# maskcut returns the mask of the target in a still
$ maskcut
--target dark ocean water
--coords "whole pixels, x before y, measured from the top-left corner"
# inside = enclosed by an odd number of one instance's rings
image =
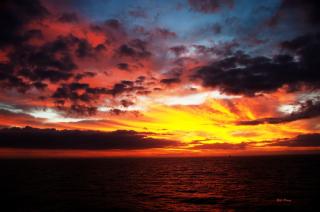
[[[171,158],[107,159],[24,159],[0,160],[0,188],[1,194],[0,211],[320,211],[320,156],[311,156],[234,157],[216,158]]]

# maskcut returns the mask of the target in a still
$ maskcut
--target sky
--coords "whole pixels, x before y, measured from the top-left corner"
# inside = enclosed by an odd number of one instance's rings
[[[5,0],[0,3],[0,87],[0,157],[80,157],[193,156],[283,154],[315,153],[320,150],[320,26],[319,0],[267,0],[263,1],[241,0],[122,0],[29,0],[23,1]]]

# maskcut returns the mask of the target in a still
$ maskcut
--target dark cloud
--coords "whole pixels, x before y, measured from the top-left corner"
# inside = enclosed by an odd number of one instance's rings
[[[68,107],[63,106],[57,108],[67,113],[68,116],[91,116],[96,114],[97,112],[97,107],[86,104],[73,103]]]
[[[129,65],[128,63],[120,63],[118,64],[117,65],[118,69],[128,71],[130,70]]]
[[[99,109],[95,106],[94,106],[88,102],[83,103],[81,102],[72,100],[68,102],[68,99],[57,99],[53,102],[55,103],[55,108],[60,111],[63,112],[64,115],[68,117],[75,117],[92,116],[96,114],[98,110]]]
[[[21,29],[27,24],[33,21],[43,18],[48,15],[47,9],[37,0],[27,0],[23,1],[15,0],[4,0],[0,2],[0,27],[2,32],[0,34],[0,48],[4,46],[13,45],[19,44],[20,42],[24,41],[26,37],[22,33]]]
[[[149,41],[156,41],[161,40],[172,39],[177,37],[177,34],[169,29],[164,27],[155,27],[154,29],[150,30],[147,29],[142,26],[134,26],[136,27],[132,30],[136,33],[140,35],[142,35],[148,38]]]
[[[101,95],[111,94],[111,91],[109,89],[101,87],[90,87],[90,85],[86,83],[73,82],[68,84],[65,83],[61,85],[56,90],[51,96],[56,104],[56,108],[67,113],[68,115],[75,116],[90,116],[96,114],[97,110],[97,106],[93,106],[100,100]]]
[[[127,28],[120,20],[116,19],[107,19],[102,25],[100,24],[96,24],[91,26],[91,28],[92,30],[100,33],[104,33],[107,35],[105,43],[108,45],[112,45],[114,43],[118,44],[119,40],[119,38],[123,38],[128,36],[127,32]]]
[[[135,85],[135,82],[133,81],[124,80],[118,83],[114,84],[113,88],[110,90],[110,94],[112,94],[114,96],[124,93],[129,92],[142,91],[146,89],[143,86],[139,85]]]
[[[272,142],[269,146],[278,146],[297,147],[320,147],[320,134],[316,133],[312,134],[308,134],[298,135],[297,137],[290,139],[285,139],[277,141]]]
[[[107,49],[104,44],[100,44],[96,46],[95,49],[96,52],[101,52],[106,50]]]
[[[78,42],[78,46],[76,50],[76,55],[80,58],[89,57],[93,57],[94,53],[94,49],[95,50],[88,41],[84,39],[80,39]]]
[[[237,122],[237,124],[242,125],[249,125],[270,124],[278,124],[283,123],[290,122],[303,119],[314,118],[320,116],[320,101],[314,101],[310,100],[303,103],[300,103],[299,111],[293,113],[289,115],[281,117],[272,117],[256,119],[255,120],[241,121]]]
[[[134,102],[130,101],[132,100],[122,99],[120,102],[123,107],[128,107],[134,105]]]
[[[278,25],[282,18],[286,16],[290,15],[290,17],[294,16],[299,17],[300,20],[303,19],[305,23],[308,23],[312,25],[319,25],[320,21],[320,15],[319,10],[320,6],[320,2],[316,0],[282,0],[281,4],[280,4],[279,8],[269,21],[269,26],[274,26]]]
[[[52,95],[51,97],[54,101],[58,109],[66,112],[70,115],[93,115],[97,112],[97,108],[95,106],[100,100],[103,95],[107,95],[115,97],[122,94],[131,95],[131,94],[140,95],[146,95],[150,93],[147,89],[140,84],[134,81],[123,80],[111,86],[113,88],[96,87],[92,87],[86,83],[75,82],[71,83],[64,83],[60,85]],[[118,103],[126,108],[134,103],[128,99],[122,100]]]
[[[92,77],[96,74],[89,72],[79,73],[75,75],[74,72],[78,67],[73,58],[76,56],[82,59],[88,57],[94,57],[99,51],[90,44],[86,39],[82,39],[72,35],[67,36],[58,36],[55,40],[36,46],[25,43],[22,43],[14,48],[8,54],[8,61],[4,63],[0,64],[0,74],[2,77],[0,83],[6,88],[10,89],[15,88],[19,91],[24,92],[33,87],[42,90],[45,86],[41,86],[38,82],[46,80],[55,83],[68,80],[73,77],[75,80],[79,80],[85,77]],[[33,30],[29,30],[28,33],[32,36],[41,35],[41,31]]]
[[[38,81],[31,84],[35,87],[35,88],[39,90],[43,90],[48,87],[48,84],[44,83],[40,81]]]
[[[110,92],[108,89],[100,87],[90,87],[90,85],[86,83],[81,83],[76,82],[68,84],[63,84],[53,93],[52,98],[57,99],[70,100],[74,102],[79,101],[86,102],[90,102],[99,99],[99,95],[104,94],[110,94]]]
[[[136,80],[135,82],[139,84],[142,84],[146,79],[146,77],[144,76],[139,76]]]
[[[63,13],[58,19],[58,21],[65,23],[77,23],[79,20],[78,15],[75,13]]]
[[[12,63],[16,65],[31,66],[35,66],[38,68],[50,68],[57,69],[61,71],[70,71],[78,67],[76,65],[72,60],[72,55],[74,54],[80,58],[88,57],[92,57],[96,49],[85,39],[81,39],[73,35],[69,35],[67,36],[58,36],[55,40],[45,43],[41,46],[24,45],[18,48],[16,48],[14,52],[9,55]]]
[[[136,53],[134,49],[125,44],[123,46],[122,44],[119,48],[119,50],[118,50],[120,55],[123,56],[135,56]]]
[[[252,96],[258,93],[266,93],[275,91],[285,85],[288,85],[288,91],[295,91],[302,86],[306,86],[310,88],[320,88],[320,73],[318,70],[320,66],[320,34],[303,36],[292,40],[280,43],[284,54],[277,55],[272,58],[261,56],[252,57],[242,52],[237,52],[230,56],[198,69],[196,73],[190,78],[195,79],[201,79],[204,86],[217,88],[226,93],[247,95]]]
[[[228,8],[232,8],[234,3],[234,1],[232,0],[200,0],[202,1],[196,0],[188,0],[190,7],[195,11],[205,13],[213,13],[218,11],[222,8],[227,6]]]
[[[122,26],[121,22],[119,20],[115,19],[109,19],[105,21],[104,24],[106,26],[116,30],[120,29]]]
[[[62,80],[66,80],[73,76],[71,72],[77,68],[77,65],[74,63],[69,45],[74,41],[72,37],[58,37],[57,39],[51,42],[46,43],[39,47],[32,46],[28,45],[22,45],[9,55],[10,63],[16,70],[15,74],[26,78],[33,81],[38,80],[48,80],[52,82],[56,82]]]
[[[186,53],[188,50],[185,46],[181,45],[179,46],[175,46],[170,48],[171,53],[172,52],[178,57],[182,54]]]
[[[88,84],[78,83],[73,83],[71,84],[64,84],[61,86],[53,93],[52,98],[59,99],[69,99],[73,101],[82,101],[87,102],[92,101],[87,93],[83,93],[79,94],[78,91],[79,90],[84,90],[90,86]]]
[[[96,76],[96,73],[92,72],[82,72],[84,73],[79,73],[74,76],[74,79],[78,81],[86,77],[92,77]]]
[[[66,80],[70,79],[73,75],[72,73],[64,72],[56,70],[34,69],[35,70],[25,69],[20,69],[18,73],[19,75],[27,78],[33,81],[40,80],[48,80],[53,83],[60,82],[58,81]]]
[[[164,84],[169,85],[177,83],[180,83],[182,81],[178,78],[166,78],[159,81]]]
[[[127,13],[131,16],[137,18],[147,18],[148,16],[145,10],[141,8],[134,8],[136,9],[132,9]]]
[[[24,40],[28,40],[34,38],[41,39],[43,38],[43,34],[41,30],[37,29],[29,29],[31,30],[26,30],[23,34],[23,36]]]
[[[235,40],[234,40],[226,42],[218,44],[220,45],[210,46],[209,47],[202,45],[192,45],[195,50],[198,54],[205,55],[217,55],[225,57],[232,55],[232,54],[237,47],[239,47],[239,43]]]
[[[76,64],[73,62],[71,52],[70,54],[69,44],[74,41],[72,37],[58,37],[57,39],[51,42],[46,43],[40,47],[30,46],[26,45],[20,48],[17,48],[15,52],[10,55],[11,62],[16,65],[19,65],[25,67],[31,67],[29,66],[35,67],[38,69],[52,69],[60,71],[64,71],[67,72],[77,68]]]
[[[44,100],[52,99],[58,108],[71,115],[92,115],[96,113],[97,109],[96,105],[101,95],[113,94],[117,91],[100,87],[92,87],[88,84],[78,82],[84,78],[96,76],[94,72],[80,72],[76,63],[76,58],[84,59],[96,57],[98,53],[106,49],[103,43],[94,47],[86,38],[81,38],[72,34],[66,35],[58,35],[53,39],[44,39],[41,29],[30,29],[30,23],[34,22],[41,22],[43,18],[48,18],[49,21],[56,21],[68,23],[75,23],[79,21],[77,14],[73,13],[63,13],[58,18],[51,16],[38,0],[30,1],[0,1],[0,25],[3,31],[0,36],[0,51],[5,54],[5,60],[0,61],[0,86],[4,89],[14,89],[22,93],[26,92],[33,88],[46,92],[40,97]],[[149,53],[145,49],[147,44],[142,41],[134,40],[127,44],[133,48],[138,56],[145,56]],[[115,20],[107,20],[103,25],[99,25],[101,32],[108,33],[122,27],[119,21]],[[52,89],[46,89],[50,84],[54,84],[58,87],[53,93],[49,93]],[[46,26],[40,23],[40,25],[34,24],[46,31]],[[65,83],[72,78],[75,82]],[[125,91],[132,89],[138,88],[125,88]],[[38,42],[29,41],[34,38]]]
[[[130,40],[129,44],[124,44],[119,47],[117,51],[118,55],[122,57],[124,56],[127,57],[131,57],[139,59],[140,58],[146,58],[151,56],[151,51],[150,53],[147,49],[147,42],[144,41],[139,39],[136,39],[131,41]]]
[[[16,89],[20,92],[24,93],[25,92],[32,87],[31,86],[31,85],[21,78],[16,76],[13,74],[12,74],[14,69],[13,69],[12,65],[8,64],[4,64],[0,63],[0,82],[2,87],[8,89]]]
[[[68,113],[68,115],[76,116],[79,115],[92,115],[96,114],[97,110],[95,106],[100,100],[103,95],[107,95],[111,96],[116,97],[124,93],[128,98],[133,95],[148,95],[151,91],[147,90],[142,84],[145,78],[142,76],[137,78],[138,82],[136,81],[123,80],[119,82],[114,84],[111,88],[97,87],[92,87],[87,83],[74,82],[70,83],[62,83],[56,90],[51,97],[55,102],[58,109]],[[120,105],[127,107],[134,104],[130,99],[124,99],[119,102]]]
[[[126,112],[120,109],[114,108],[112,110],[111,108],[108,112],[112,115],[119,115],[124,113]]]
[[[170,31],[169,29],[157,27],[154,31],[153,35],[162,39],[166,39],[175,38],[177,36],[175,32]]]
[[[120,130],[111,132],[87,131],[65,130],[60,131],[53,129],[39,129],[28,127],[24,128],[8,128],[0,129],[0,147],[7,148],[39,149],[51,149],[98,150],[111,150],[119,149],[128,150],[139,149],[162,148],[180,145],[178,142],[169,140],[150,138],[148,133],[140,133],[133,131]]]

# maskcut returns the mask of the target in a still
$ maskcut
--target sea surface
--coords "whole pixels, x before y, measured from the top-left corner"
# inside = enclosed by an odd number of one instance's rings
[[[314,155],[304,156],[293,156],[226,157],[212,158],[137,158],[81,159],[4,159],[0,160],[0,211],[90,211],[247,211],[320,211],[320,155]]]

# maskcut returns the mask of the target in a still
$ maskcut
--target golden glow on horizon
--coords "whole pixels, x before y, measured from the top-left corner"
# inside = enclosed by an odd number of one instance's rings
[[[231,99],[225,98],[206,98],[202,104],[186,105],[173,105],[162,103],[158,103],[155,99],[142,98],[140,104],[144,106],[140,111],[129,110],[123,113],[111,115],[108,111],[99,111],[97,115],[90,117],[79,122],[67,122],[67,118],[60,122],[48,121],[51,116],[56,117],[53,111],[42,112],[34,116],[35,120],[43,119],[42,125],[36,125],[33,127],[46,128],[92,130],[110,131],[119,130],[131,130],[149,133],[148,136],[153,138],[173,140],[181,142],[182,146],[150,150],[128,151],[124,150],[120,151],[96,151],[97,156],[122,156],[129,152],[131,156],[150,156],[155,155],[159,156],[164,155],[189,156],[237,154],[254,154],[260,152],[270,152],[285,151],[293,148],[265,146],[266,142],[271,141],[295,137],[301,134],[315,133],[319,133],[320,129],[316,124],[313,128],[309,124],[318,123],[316,117],[314,121],[312,119],[276,124],[244,125],[238,125],[237,122],[243,120],[253,120],[265,117],[274,117],[284,115],[279,109],[281,105],[285,105],[293,98],[287,95],[284,99],[280,92],[269,96],[251,98],[247,97],[235,98]],[[217,143],[227,143],[232,144],[249,143],[250,145],[245,149],[241,149],[241,151],[229,149],[198,149],[197,147],[202,144],[214,144]],[[10,121],[0,116],[0,123],[12,123],[13,126],[24,126],[31,120],[30,117],[25,117],[17,116],[16,120],[14,116]],[[73,154],[68,151],[70,155],[86,156],[85,151]],[[297,150],[303,150],[307,148],[294,148]],[[95,154],[91,151],[87,156]],[[64,153],[56,153],[61,157]],[[43,155],[37,152],[36,155]]]
[[[150,137],[158,138],[162,138],[180,141],[184,143],[189,143],[195,141],[208,144],[213,143],[222,143],[226,142],[235,144],[245,142],[258,142],[269,141],[279,139],[290,138],[302,133],[309,133],[313,130],[304,129],[299,125],[302,121],[274,125],[270,124],[252,125],[248,126],[242,125],[237,125],[236,122],[240,120],[253,120],[260,117],[259,111],[254,108],[250,108],[250,98],[245,101],[241,100],[237,102],[235,108],[228,106],[227,100],[209,100],[201,105],[187,106],[181,105],[171,106],[160,104],[149,105],[147,110],[141,111],[141,115],[124,119],[118,120],[120,124],[126,125],[125,129],[156,133]],[[264,114],[264,116],[272,116],[272,114]],[[102,130],[108,130],[108,128],[99,128]],[[265,104],[262,101],[261,105]]]

